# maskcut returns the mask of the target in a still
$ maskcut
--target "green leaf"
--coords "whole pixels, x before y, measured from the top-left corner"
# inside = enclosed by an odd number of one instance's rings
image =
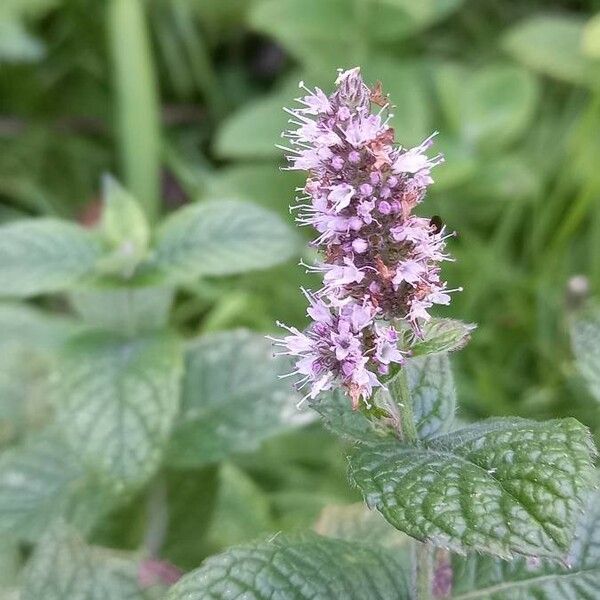
[[[272,359],[272,344],[260,335],[240,330],[206,335],[191,343],[186,353],[186,369],[183,387],[181,412],[171,440],[169,459],[171,464],[179,466],[197,466],[217,461],[239,452],[246,452],[257,449],[262,440],[306,422],[311,416],[296,409],[300,396],[293,391],[289,381],[277,377],[288,370],[288,362]]]
[[[179,407],[179,385],[182,364],[180,344],[177,339],[169,335],[146,335],[133,339],[98,332],[84,334],[70,342],[62,355],[58,369],[55,394],[59,421],[72,448],[89,465],[117,487],[136,487],[149,479],[158,468]]]
[[[215,505],[219,488],[218,471],[217,466],[209,466],[201,469],[189,470],[167,471],[166,475],[167,489],[167,502],[169,509],[169,525],[165,541],[161,550],[161,557],[184,569],[189,570],[197,567],[206,556],[211,553],[206,538],[207,530],[213,519]]]
[[[600,497],[597,491],[590,495],[586,509],[579,519],[572,544],[564,564],[553,561],[542,560],[536,563],[526,559],[520,558],[508,562],[473,554],[466,558],[453,557],[453,600],[512,600],[516,598],[520,600],[579,600],[585,598],[597,598],[600,593]]]
[[[452,426],[456,404],[456,392],[449,358],[446,352],[408,359],[404,367],[406,372],[416,426],[420,439],[427,439],[435,435],[448,431]]]
[[[412,356],[419,356],[429,354],[444,352],[450,352],[461,350],[469,341],[472,333],[476,328],[476,324],[466,323],[458,320],[442,318],[433,318],[422,326],[423,334],[422,338],[414,338],[410,332],[406,331],[404,338],[404,342],[411,350]]]
[[[464,88],[461,106],[461,134],[468,142],[480,144],[485,147],[494,148],[508,144],[513,141],[524,132],[534,115],[539,95],[537,80],[528,71],[513,65],[489,65],[468,78]]]
[[[585,24],[583,32],[582,47],[584,54],[590,58],[599,59],[600,57],[600,13],[597,13]]]
[[[57,526],[46,534],[36,549],[25,571],[22,589],[22,600],[130,600],[145,600],[149,597],[138,587],[137,566],[134,561],[106,550],[87,546],[81,538],[67,527]]]
[[[28,541],[36,541],[56,518],[64,518],[82,528],[91,529],[98,519],[110,508],[113,498],[98,486],[79,458],[55,435],[44,435],[5,452],[0,457],[0,533]]]
[[[255,482],[243,471],[231,463],[224,463],[219,470],[219,488],[213,517],[207,532],[207,540],[213,548],[220,549],[250,541],[262,536],[276,531],[271,514],[270,504],[265,494]]]
[[[74,224],[48,218],[18,221],[0,226],[0,296],[28,297],[40,294],[59,291],[73,286],[85,276],[92,272],[101,253],[100,244],[90,233]]]
[[[18,577],[22,562],[21,549],[18,543],[5,537],[0,548],[0,600],[2,599],[1,592],[8,587],[18,583]]]
[[[241,273],[257,269],[265,269],[290,259],[298,249],[298,239],[294,231],[276,215],[262,208],[246,202],[230,200],[218,201],[214,200],[192,205],[179,210],[159,228],[155,260],[158,267],[173,278],[190,279],[201,276],[221,276]]]
[[[392,525],[417,539],[460,552],[475,550],[507,558],[515,554],[561,558],[568,548],[575,522],[591,480],[591,460],[596,453],[587,429],[573,419],[538,422],[515,418],[489,420],[427,441],[414,448],[391,440],[358,447],[350,458],[350,478],[361,490],[368,505],[377,508]]]
[[[385,549],[337,540],[322,538],[314,534],[292,538],[278,536],[271,541],[238,547],[208,559],[201,568],[187,575],[170,590],[166,600],[203,600],[207,598],[244,597],[262,600],[370,600],[408,599],[408,591],[400,560],[394,553]]]
[[[48,314],[25,304],[7,303],[0,303],[0,447],[16,441],[30,429],[39,429],[50,417],[51,413],[48,401],[48,378],[54,365],[57,350],[77,329],[77,323],[66,318]]]
[[[174,294],[174,289],[169,287],[150,285],[146,286],[131,286],[80,289],[69,294],[70,305],[86,323],[94,327],[130,334],[162,328],[167,325]]]
[[[109,176],[105,176],[103,180],[103,206],[101,228],[102,235],[113,253],[103,258],[100,266],[105,272],[120,274],[124,277],[131,277],[135,268],[144,257],[149,247],[150,235],[150,226],[141,206],[134,197],[130,194],[115,180]]]
[[[329,505],[323,509],[314,527],[315,531],[322,536],[359,542],[365,544],[380,545],[384,547],[398,549],[407,549],[409,545],[409,538],[394,528],[377,512],[369,509],[362,502],[348,505]]]
[[[581,49],[581,41],[584,23],[582,19],[572,16],[561,16],[539,15],[530,18],[514,26],[504,35],[503,42],[504,49],[521,62],[532,69],[560,80],[577,84],[588,83],[590,63],[583,55]]]
[[[576,366],[585,380],[592,395],[600,402],[600,306],[591,306],[573,316],[570,329],[572,346],[576,361]]]

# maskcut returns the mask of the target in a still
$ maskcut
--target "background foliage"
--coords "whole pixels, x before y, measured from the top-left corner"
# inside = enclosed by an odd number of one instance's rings
[[[460,235],[450,248],[457,261],[445,268],[449,281],[466,289],[452,301],[452,315],[479,325],[469,344],[452,358],[461,407],[457,421],[512,414],[531,418],[575,416],[598,435],[599,318],[593,308],[576,314],[582,295],[600,295],[600,5],[597,0],[146,0],[4,0],[0,7],[0,293],[9,300],[0,306],[0,588],[21,587],[24,600],[40,598],[38,574],[70,569],[43,598],[94,598],[87,589],[64,591],[84,573],[94,564],[94,575],[125,597],[136,583],[139,547],[152,554],[159,539],[161,558],[187,571],[207,556],[272,532],[311,528],[324,506],[359,501],[359,491],[348,487],[340,444],[305,412],[297,413],[289,386],[275,377],[286,365],[264,367],[271,349],[263,337],[277,319],[302,327],[305,299],[296,291],[311,280],[296,263],[303,244],[291,230],[288,207],[302,176],[283,170],[277,143],[299,80],[329,88],[336,68],[362,65],[367,80],[382,80],[396,106],[393,124],[402,144],[413,145],[437,129],[439,149],[447,156],[423,210],[437,214]],[[420,434],[440,433],[440,421],[455,410],[452,377],[444,355],[423,358],[439,373],[444,404],[436,406],[426,377],[415,368],[411,383],[429,409],[421,415]],[[365,515],[325,512],[319,520],[318,533],[344,538]],[[318,541],[320,560],[344,555],[344,542]],[[464,581],[459,592],[470,599],[497,575]],[[174,574],[151,564],[151,575],[164,583]],[[115,278],[137,272],[125,290],[115,285]],[[205,567],[218,586],[219,571],[213,561]],[[455,570],[473,573],[473,561],[463,560]],[[392,567],[402,559],[379,550]],[[43,216],[36,224],[23,225],[21,218]],[[120,551],[109,555],[94,546],[110,546]],[[510,566],[519,578],[525,562]],[[364,562],[380,560],[365,549]],[[168,528],[160,507],[169,506]],[[83,228],[98,225],[101,237]],[[169,322],[170,333],[156,333]]]

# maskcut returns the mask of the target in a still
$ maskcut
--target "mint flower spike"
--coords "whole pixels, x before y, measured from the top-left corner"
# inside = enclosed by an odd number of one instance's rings
[[[344,388],[356,409],[362,399],[367,405],[375,387],[381,386],[380,376],[387,374],[391,363],[403,364],[404,356],[397,348],[398,332],[389,322],[405,321],[417,336],[422,336],[420,323],[429,319],[428,310],[435,304],[449,304],[451,291],[440,277],[440,262],[451,259],[445,252],[446,239],[453,236],[431,219],[415,216],[412,211],[423,199],[427,188],[433,181],[430,170],[444,160],[440,154],[430,157],[426,154],[433,144],[435,133],[414,148],[406,149],[394,143],[394,131],[389,125],[390,105],[379,84],[372,90],[365,84],[358,68],[339,72],[335,91],[328,97],[319,87],[312,90],[299,83],[306,95],[297,99],[300,107],[287,109],[293,129],[282,133],[289,145],[280,147],[287,153],[288,169],[308,171],[308,178],[295,207],[298,224],[312,226],[319,235],[310,243],[321,251],[322,261],[307,270],[323,273],[323,287],[315,292],[304,291],[310,304],[307,313],[313,322],[304,333],[281,324],[291,334],[273,341],[284,349],[280,353],[297,358],[294,374],[300,376],[297,387],[310,389],[305,397],[314,399],[321,392],[336,386]]]

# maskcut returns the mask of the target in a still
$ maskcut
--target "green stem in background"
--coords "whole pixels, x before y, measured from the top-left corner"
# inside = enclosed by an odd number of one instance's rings
[[[110,0],[108,8],[108,22],[109,44],[112,53],[117,120],[117,137],[126,186],[143,206],[150,221],[154,222],[158,216],[160,192],[160,110],[157,84],[142,0]]]
[[[434,571],[433,547],[425,543],[414,540],[412,545],[413,581],[413,597],[417,600],[429,600],[432,596],[431,590],[432,590]]]

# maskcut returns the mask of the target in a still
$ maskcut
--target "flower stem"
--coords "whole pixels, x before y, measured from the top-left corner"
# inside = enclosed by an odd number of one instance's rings
[[[413,564],[413,597],[416,600],[429,600],[433,597],[431,593],[433,581],[433,547],[428,544],[414,540],[413,543],[412,560]]]
[[[396,399],[397,413],[403,441],[413,444],[417,444],[419,440],[413,413],[412,402],[408,385],[407,377],[405,368],[401,368],[398,373],[388,384],[389,391],[392,398]]]

